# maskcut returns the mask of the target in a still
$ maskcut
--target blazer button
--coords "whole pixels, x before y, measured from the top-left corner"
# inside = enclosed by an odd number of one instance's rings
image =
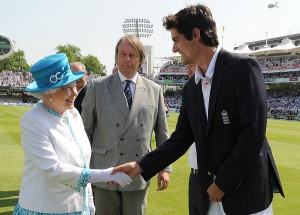
[[[120,140],[123,141],[126,139],[122,137]]]
[[[116,127],[119,127],[121,125],[118,123],[117,122]]]
[[[136,156],[139,156],[141,154],[136,153]]]
[[[141,127],[143,127],[143,124],[140,124]]]
[[[137,137],[136,141],[140,141],[142,139],[138,138]]]
[[[120,153],[120,156],[126,155],[124,153]]]

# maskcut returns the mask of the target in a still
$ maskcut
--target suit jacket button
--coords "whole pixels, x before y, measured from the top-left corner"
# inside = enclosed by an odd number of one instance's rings
[[[124,138],[119,139],[122,141],[123,141],[126,139]]]
[[[139,156],[138,152],[137,154],[136,152],[136,156]]]
[[[141,127],[143,127],[143,124],[140,124]]]
[[[137,137],[136,141],[140,141],[142,139],[138,138]]]
[[[121,125],[118,123],[117,122],[116,127],[119,127]]]
[[[126,155],[124,153],[120,153],[120,156]]]

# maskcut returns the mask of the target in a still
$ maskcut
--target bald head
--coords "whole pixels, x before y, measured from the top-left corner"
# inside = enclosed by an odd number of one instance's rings
[[[72,62],[74,63],[70,63],[70,65],[72,72],[77,72],[81,71],[82,72],[87,72],[84,64],[80,62]]]

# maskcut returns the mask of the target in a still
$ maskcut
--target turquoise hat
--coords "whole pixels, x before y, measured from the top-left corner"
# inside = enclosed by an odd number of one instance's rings
[[[31,67],[30,70],[35,81],[29,84],[25,89],[26,91],[34,93],[43,92],[64,86],[69,84],[83,77],[87,73],[83,72],[73,72],[71,71],[68,59],[65,53],[61,53],[57,54],[51,55],[40,60]]]

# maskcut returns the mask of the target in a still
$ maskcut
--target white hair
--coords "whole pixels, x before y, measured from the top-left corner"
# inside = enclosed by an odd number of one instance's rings
[[[36,92],[31,92],[29,93],[30,95],[35,97],[41,100],[44,100],[45,99],[47,94],[55,94],[53,93],[57,92],[58,89],[60,89],[60,88],[56,88],[55,89],[47,90],[49,91],[39,92],[34,93]]]

